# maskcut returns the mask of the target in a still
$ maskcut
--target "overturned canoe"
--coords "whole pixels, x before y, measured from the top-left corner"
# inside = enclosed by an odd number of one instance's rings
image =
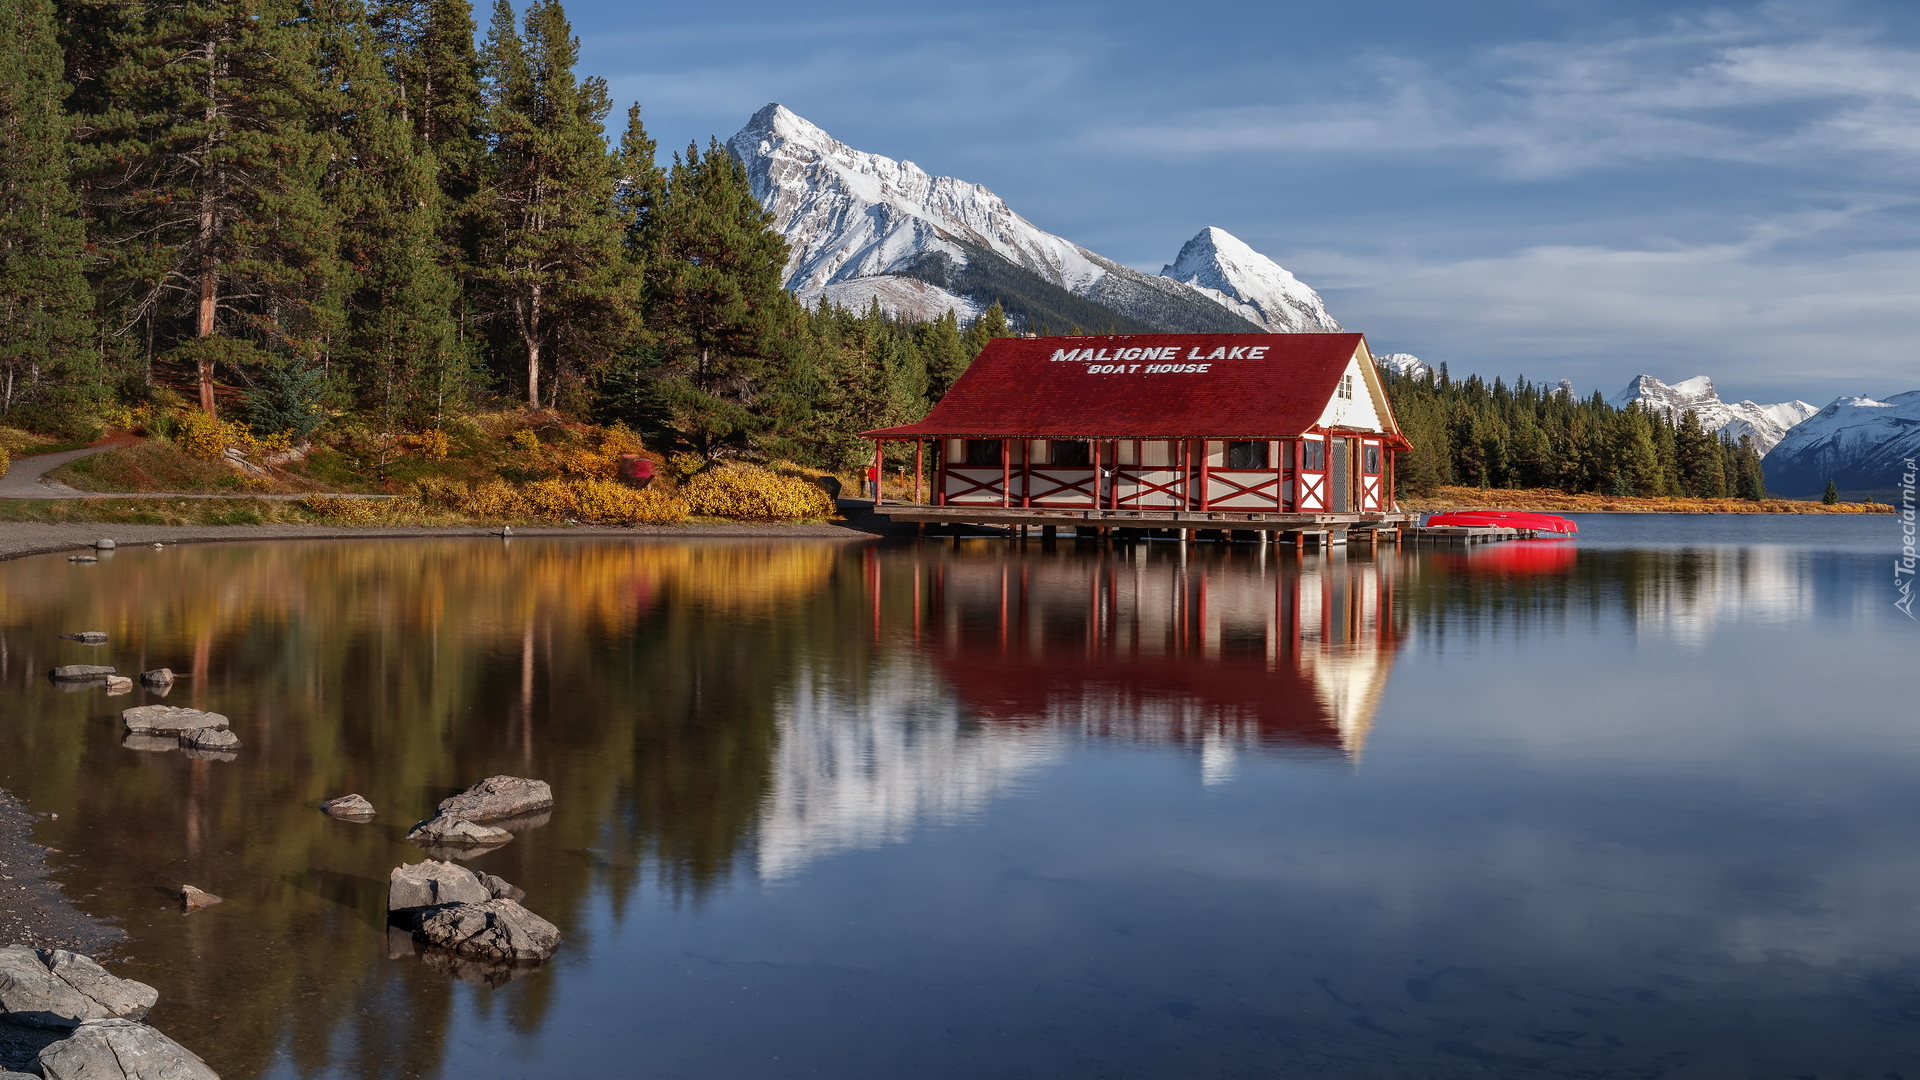
[[[1431,515],[1426,522],[1428,527],[1451,526],[1509,528],[1567,535],[1579,532],[1578,525],[1567,518],[1535,512],[1513,511],[1459,511]]]

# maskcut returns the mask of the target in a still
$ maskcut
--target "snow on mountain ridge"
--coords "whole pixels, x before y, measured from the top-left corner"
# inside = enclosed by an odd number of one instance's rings
[[[1435,374],[1433,368],[1413,354],[1403,353],[1390,353],[1375,356],[1376,366],[1392,370],[1403,376],[1416,379],[1432,379]]]
[[[855,150],[777,103],[762,108],[725,145],[746,169],[754,192],[790,245],[785,285],[806,302],[878,299],[892,313],[930,319],[952,308],[965,318],[977,313],[987,299],[1003,299],[1018,319],[1057,326],[1114,324],[1130,331],[1247,332],[1261,327],[1243,317],[1220,295],[1128,267],[1042,230],[1012,211],[1003,199],[982,186],[954,178],[933,176],[913,163]]]
[[[1757,451],[1764,456],[1795,426],[1818,411],[1811,404],[1796,400],[1763,406],[1749,400],[1733,403],[1722,402],[1710,377],[1701,375],[1669,384],[1645,373],[1637,377],[1610,402],[1620,408],[1637,403],[1676,422],[1688,411],[1693,411],[1704,428],[1737,441],[1744,436],[1751,437]]]
[[[1342,327],[1328,314],[1319,295],[1284,268],[1223,229],[1208,226],[1184,245],[1173,263],[1163,268],[1160,275],[1186,284],[1257,325],[1272,332],[1336,332]]]
[[[1769,490],[1791,497],[1811,497],[1820,494],[1828,480],[1833,480],[1842,492],[1867,494],[1890,500],[1905,461],[1920,456],[1920,389],[1881,399],[1844,395],[1798,424],[1767,455],[1763,462]]]
[[[769,104],[726,144],[735,157],[747,165],[754,193],[775,216],[774,225],[791,243],[786,286],[808,301],[836,282],[905,271],[915,259],[937,250],[962,263],[968,255],[959,239],[978,245],[1075,292],[1082,292],[1110,272],[1108,261],[1032,225],[1009,208],[1003,199],[981,186],[949,177],[935,177],[913,163],[855,150],[779,104]]]

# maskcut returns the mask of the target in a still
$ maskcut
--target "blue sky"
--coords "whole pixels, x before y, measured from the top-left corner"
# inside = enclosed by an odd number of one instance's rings
[[[1703,6],[1610,0],[1178,4],[979,2],[960,7],[845,2],[654,5],[578,0],[568,6],[583,41],[582,70],[607,77],[619,106],[636,99],[664,148],[731,134],[761,105],[778,100],[849,144],[989,186],[1035,224],[1131,265],[1157,272],[1204,225],[1229,229],[1321,291],[1334,315],[1385,351],[1409,351],[1455,370],[1559,380],[1611,394],[1642,371],[1670,380],[1710,373],[1728,400],[1881,396],[1920,386],[1920,4],[1797,2]]]

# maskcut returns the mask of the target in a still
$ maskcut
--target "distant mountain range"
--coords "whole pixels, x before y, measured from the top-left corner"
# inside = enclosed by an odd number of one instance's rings
[[[1694,412],[1705,429],[1725,435],[1736,442],[1743,436],[1750,436],[1757,451],[1764,456],[1796,425],[1819,411],[1815,406],[1798,400],[1763,406],[1749,400],[1726,404],[1720,400],[1711,378],[1702,374],[1670,385],[1649,374],[1637,377],[1611,399],[1611,404],[1621,408],[1637,403],[1649,411],[1663,415],[1676,422],[1688,411]]]
[[[1869,498],[1897,505],[1900,476],[1908,459],[1920,458],[1920,389],[1878,400],[1866,397],[1842,397],[1792,428],[1764,458],[1763,465],[1769,491],[1788,497],[1807,498],[1820,496],[1830,478],[1848,501]]]
[[[877,299],[888,313],[930,319],[952,309],[966,322],[997,300],[1021,328],[1173,332],[1334,331],[1340,328],[1311,287],[1222,229],[1204,228],[1158,276],[1125,266],[1030,224],[987,188],[955,178],[932,176],[916,165],[853,149],[784,107],[773,103],[756,113],[726,146],[745,167],[758,197],[791,247],[786,286],[808,303],[821,298],[858,311]]]

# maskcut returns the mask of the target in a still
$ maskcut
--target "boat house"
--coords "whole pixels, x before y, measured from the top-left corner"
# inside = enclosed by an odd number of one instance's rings
[[[1394,451],[1407,449],[1363,335],[1354,333],[1103,336],[999,339],[989,344],[924,421],[863,433],[876,441],[876,463],[883,462],[888,443],[912,442],[917,449],[914,503],[880,511],[900,520],[963,520],[986,524],[1042,523],[1065,511],[1112,526],[1277,530],[1311,524],[1341,527],[1395,523]]]

